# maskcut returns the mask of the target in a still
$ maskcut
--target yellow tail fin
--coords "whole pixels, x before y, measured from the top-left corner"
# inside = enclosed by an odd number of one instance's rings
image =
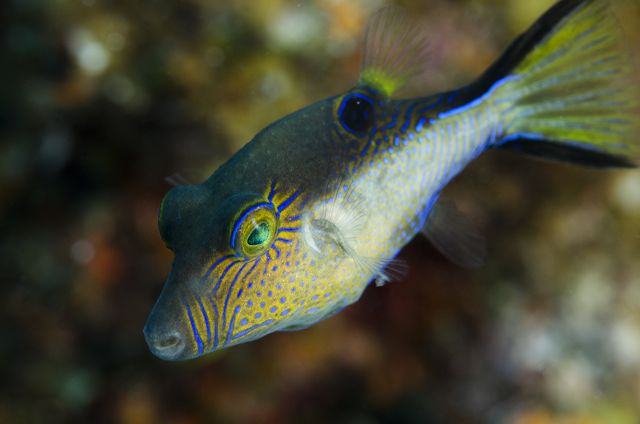
[[[561,0],[535,23],[533,27],[514,42],[500,60],[490,68],[478,84],[505,79],[506,83],[497,102],[503,104],[504,123],[502,137],[499,141],[500,147],[519,150],[540,156],[596,166],[633,166],[640,155],[640,113],[640,84],[636,75],[630,51],[621,28],[606,0]]]

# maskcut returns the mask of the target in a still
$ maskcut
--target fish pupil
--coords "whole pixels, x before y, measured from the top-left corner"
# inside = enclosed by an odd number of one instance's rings
[[[251,246],[255,246],[260,245],[264,243],[268,240],[270,233],[270,227],[268,223],[262,222],[257,225],[252,231],[249,236],[247,240],[247,244]]]
[[[374,118],[372,101],[360,95],[353,95],[345,100],[340,111],[340,117],[343,124],[348,130],[359,133],[362,133],[366,131],[372,126]]]

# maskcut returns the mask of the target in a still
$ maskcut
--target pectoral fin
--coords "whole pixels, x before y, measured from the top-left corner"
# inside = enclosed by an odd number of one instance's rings
[[[400,276],[403,272],[404,267],[402,262],[397,260],[379,257],[369,257],[361,255],[355,250],[350,242],[344,234],[336,224],[326,219],[313,219],[306,223],[304,232],[307,242],[317,254],[322,255],[326,252],[337,250],[343,256],[352,259],[358,269],[366,276],[371,275],[377,286],[381,286]]]
[[[433,207],[421,232],[434,246],[438,250],[453,263],[465,268],[477,268],[483,264],[486,254],[486,248],[484,238],[470,219],[464,215],[451,203],[440,200]]]

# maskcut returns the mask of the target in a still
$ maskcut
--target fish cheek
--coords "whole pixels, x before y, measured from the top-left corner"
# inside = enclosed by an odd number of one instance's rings
[[[305,299],[307,286],[303,280],[294,278],[295,271],[292,267],[295,263],[295,256],[287,257],[283,250],[279,260],[272,254],[263,256],[247,263],[244,269],[244,273],[233,292],[231,296],[233,303],[229,302],[227,306],[227,312],[232,314],[226,334],[226,344],[230,345],[242,343],[257,339],[281,328],[296,319]]]
[[[264,263],[260,258],[251,261],[245,261],[237,266],[238,270],[231,276],[226,284],[226,288],[217,298],[221,306],[221,326],[224,330],[223,338],[225,346],[243,343],[263,336],[273,331],[273,327],[278,321],[273,315],[273,302],[274,290],[269,283],[267,275],[263,273]]]

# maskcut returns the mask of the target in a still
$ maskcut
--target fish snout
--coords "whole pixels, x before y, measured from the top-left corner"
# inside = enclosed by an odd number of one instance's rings
[[[186,345],[184,337],[181,333],[175,330],[163,330],[165,329],[155,327],[152,322],[147,322],[143,331],[146,342],[151,352],[160,359],[169,360],[174,360],[181,359]]]

